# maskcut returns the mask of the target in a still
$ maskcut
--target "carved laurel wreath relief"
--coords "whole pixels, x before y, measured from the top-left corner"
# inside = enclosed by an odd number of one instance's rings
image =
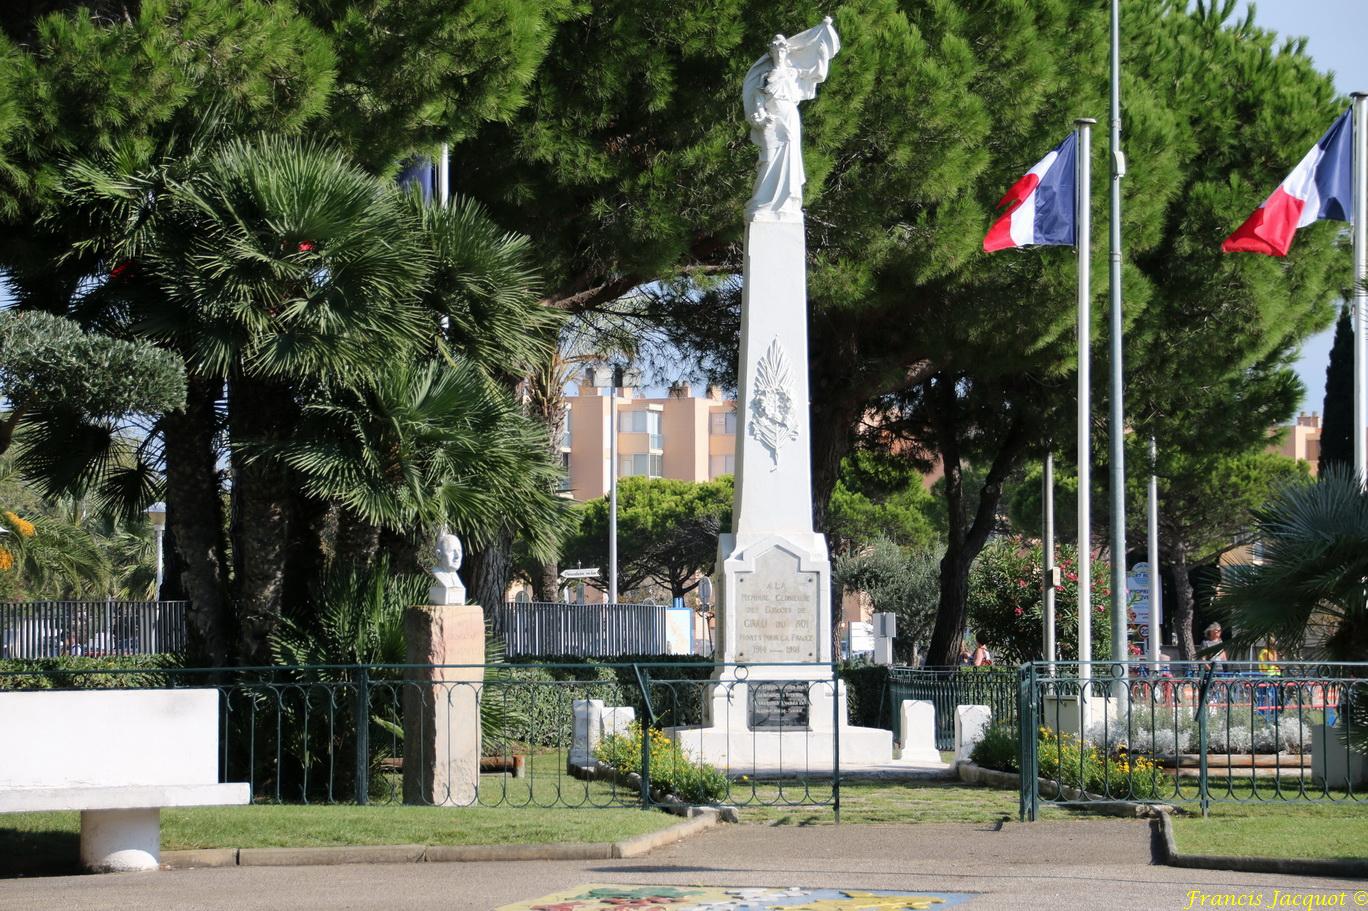
[[[786,443],[796,440],[798,436],[790,369],[786,352],[776,336],[756,366],[754,394],[750,404],[751,418],[749,425],[749,434],[769,450],[772,460],[771,470],[777,469],[780,448]]]

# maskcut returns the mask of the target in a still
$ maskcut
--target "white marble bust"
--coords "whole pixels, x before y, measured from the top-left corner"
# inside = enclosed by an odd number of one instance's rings
[[[459,539],[455,534],[444,533],[438,536],[436,547],[437,565],[430,570],[434,580],[429,592],[429,603],[435,605],[466,604],[466,590],[458,572],[463,560],[463,549]]]

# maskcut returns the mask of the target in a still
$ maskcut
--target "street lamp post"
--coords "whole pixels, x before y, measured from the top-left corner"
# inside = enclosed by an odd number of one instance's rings
[[[164,578],[164,539],[167,517],[166,503],[160,501],[147,508],[146,513],[153,527],[155,538],[156,564],[154,601],[160,602],[162,598],[162,590]],[[140,636],[153,654],[161,650],[161,645],[158,641],[162,627],[161,609],[159,605],[151,609],[154,613],[153,622],[144,624]]]
[[[164,502],[157,502],[148,508],[146,512],[153,527],[155,536],[156,562],[155,587],[155,600],[161,600],[161,592],[164,579],[164,538],[167,516],[167,510]]]
[[[617,515],[617,500],[619,471],[618,458],[618,424],[616,399],[619,389],[633,388],[640,383],[639,372],[627,366],[614,366],[607,368],[597,368],[590,371],[592,384],[597,388],[610,390],[608,416],[610,474],[609,497],[609,539],[608,543],[609,559],[609,603],[618,603]]]

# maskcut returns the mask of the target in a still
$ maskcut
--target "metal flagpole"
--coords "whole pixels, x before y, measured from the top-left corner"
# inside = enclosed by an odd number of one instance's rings
[[[1092,118],[1076,119],[1078,137],[1076,155],[1076,234],[1078,278],[1077,302],[1078,310],[1078,375],[1077,442],[1078,504],[1077,522],[1079,690],[1080,696],[1080,733],[1086,733],[1090,721],[1088,709],[1088,682],[1091,678],[1091,601],[1090,430],[1090,343],[1091,169],[1091,128],[1097,121]]]
[[[1354,464],[1361,483],[1368,478],[1368,344],[1368,291],[1364,288],[1368,279],[1368,92],[1357,92],[1352,94],[1353,166],[1352,234],[1354,267],[1353,311],[1354,322]]]
[[[1110,518],[1112,657],[1113,661],[1125,661],[1127,657],[1127,613],[1125,504],[1122,312],[1121,180],[1125,172],[1125,161],[1121,146],[1120,59],[1120,0],[1111,0],[1110,127],[1111,178],[1110,191],[1110,340],[1111,344],[1110,421],[1110,475],[1111,513]]]
[[[1043,593],[1043,651],[1050,677],[1055,676],[1055,662],[1056,658],[1055,639],[1056,628],[1055,601],[1056,570],[1054,560],[1054,501],[1053,454],[1048,450],[1045,455],[1043,473],[1043,575],[1042,579]]]
[[[450,159],[449,144],[443,143],[441,147],[441,153],[438,170],[438,194],[440,206],[444,207],[448,205],[450,193]]]
[[[1149,590],[1150,612],[1148,647],[1148,657],[1151,663],[1151,674],[1157,674],[1160,655],[1162,612],[1162,577],[1160,568],[1158,520],[1157,447],[1156,438],[1152,435],[1150,439],[1150,473],[1148,496],[1148,560],[1150,567],[1150,577]]]
[[[612,381],[614,385],[610,391],[609,414],[609,424],[610,446],[609,450],[610,470],[609,545],[609,603],[614,604],[618,603],[618,556],[617,543],[618,481],[618,452],[617,385],[620,381],[618,368],[614,368],[614,375]]]

